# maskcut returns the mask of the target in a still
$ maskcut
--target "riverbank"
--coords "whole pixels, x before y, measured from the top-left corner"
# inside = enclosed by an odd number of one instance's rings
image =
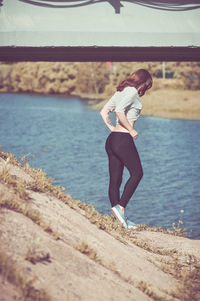
[[[103,105],[113,94],[120,81],[128,76],[135,70],[139,68],[146,68],[153,75],[153,86],[149,93],[142,98],[144,104],[142,114],[152,116],[180,119],[200,120],[200,97],[199,62],[166,62],[166,69],[174,74],[174,78],[158,78],[157,76],[161,71],[161,62],[113,62],[109,68],[105,62],[30,62],[6,63],[0,62],[0,93],[21,93],[59,96],[62,97],[79,97],[84,100],[88,100],[92,104],[91,108],[100,109]]]
[[[164,88],[166,89],[153,90],[147,93],[141,98],[143,104],[142,115],[169,118],[177,119],[196,120],[200,120],[200,90],[194,91],[187,90]],[[89,103],[91,108],[96,110],[100,110],[108,100],[112,96],[105,96],[104,100],[95,101],[92,95]]]
[[[179,227],[169,230],[165,230],[160,227],[149,227],[140,224],[137,230],[128,230],[118,225],[108,215],[97,212],[92,205],[88,205],[78,200],[74,200],[60,187],[53,186],[51,181],[41,169],[31,169],[27,163],[22,165],[13,155],[0,151],[0,216],[1,224],[0,247],[0,280],[1,300],[5,301],[15,300],[22,296],[26,300],[86,300],[113,300],[170,301],[174,300],[195,301],[199,300],[200,294],[200,268],[199,264],[200,256],[200,241],[183,237],[184,231]]]

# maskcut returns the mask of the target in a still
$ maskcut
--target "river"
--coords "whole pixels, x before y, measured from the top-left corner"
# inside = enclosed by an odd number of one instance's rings
[[[87,203],[92,203],[100,213],[110,214],[110,205],[108,197],[108,162],[104,144],[109,132],[104,124],[98,111],[89,109],[87,102],[75,97],[68,98],[60,97],[2,93],[0,97],[0,144],[3,151],[14,153],[18,159],[26,155],[30,157],[29,163],[31,167],[43,169],[49,177],[54,178],[54,184],[66,187],[66,191],[75,199],[79,199]],[[184,222],[181,226],[187,228],[187,236],[193,239],[200,239],[200,121],[179,120],[146,116],[141,116],[135,126],[139,134],[138,138],[135,142],[142,162],[144,175],[134,195],[129,202],[126,208],[126,212],[129,218],[136,223],[159,226],[172,229],[172,223],[176,224],[180,218]],[[122,185],[122,188],[129,175],[125,169]]]

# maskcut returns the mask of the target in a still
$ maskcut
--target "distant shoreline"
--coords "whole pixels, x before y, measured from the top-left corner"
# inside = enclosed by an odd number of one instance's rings
[[[198,121],[200,120],[200,90],[191,90],[169,89],[159,89],[146,94],[142,99],[143,107],[142,111],[142,115],[147,116],[151,116],[165,118],[178,119]],[[79,98],[80,100],[88,102],[90,108],[94,110],[100,110],[103,106],[108,100],[111,96],[104,94],[91,94],[85,93],[73,94],[51,94],[32,92],[17,92],[8,91],[4,92],[0,92],[2,94],[6,93],[28,95],[33,95],[49,97],[70,98]]]
[[[56,94],[51,93],[47,94],[49,93],[32,92],[28,92],[22,91],[18,92],[10,91],[0,91],[0,94],[11,94],[26,95],[41,96],[48,97],[52,97],[69,98],[79,98],[82,100],[91,101],[91,99],[95,100],[96,101],[102,101],[105,99],[105,95],[103,94],[90,94],[86,93],[72,94],[68,94],[54,93]],[[99,95],[104,95],[100,97]]]

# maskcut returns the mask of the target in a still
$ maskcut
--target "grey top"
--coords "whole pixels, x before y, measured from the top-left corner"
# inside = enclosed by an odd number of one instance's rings
[[[112,112],[118,112],[125,113],[125,114],[129,122],[135,121],[139,118],[142,108],[142,104],[136,88],[135,87],[127,86],[121,92],[117,90],[114,94],[105,105],[106,106],[103,107],[108,109]],[[116,124],[119,124],[119,120],[117,117],[116,122]]]

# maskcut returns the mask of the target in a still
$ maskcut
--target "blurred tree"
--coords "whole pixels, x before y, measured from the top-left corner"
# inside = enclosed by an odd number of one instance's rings
[[[9,64],[1,63],[0,61],[0,91],[4,92],[8,91],[19,92],[33,92],[45,94],[53,93],[69,95],[78,95],[82,93],[91,94],[102,94],[111,95],[115,90],[120,81],[127,77],[136,70],[140,68],[146,69],[155,77],[162,76],[162,62],[21,62]],[[200,89],[200,62],[166,62],[166,79],[165,84],[172,88],[189,89]],[[164,82],[155,79],[153,88],[158,89],[162,88]],[[173,77],[171,83],[168,77]]]
[[[79,91],[85,93],[94,93],[96,94],[103,93],[106,85],[109,83],[109,72],[106,67],[106,64],[103,62],[83,62],[78,64],[77,80],[77,84],[76,91]]]
[[[191,63],[184,66],[180,72],[180,75],[178,76],[182,77],[182,80],[184,84],[184,89],[197,90],[199,90],[200,88],[200,62],[191,62]]]

